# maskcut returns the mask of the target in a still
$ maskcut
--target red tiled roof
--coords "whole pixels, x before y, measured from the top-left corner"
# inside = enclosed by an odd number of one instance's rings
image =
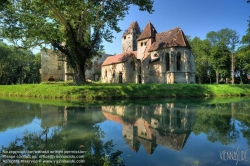
[[[138,37],[137,42],[139,40],[143,40],[143,39],[155,37],[155,35],[157,32],[153,25],[152,26],[151,22],[148,22],[148,23],[145,28],[142,32],[140,36]]]
[[[126,62],[128,58],[130,55],[135,55],[133,56],[137,57],[137,51],[132,51],[134,52],[128,51],[130,52],[127,52],[119,54],[112,56],[107,57],[103,63],[102,66],[114,64]]]
[[[120,118],[120,116],[109,113],[102,111],[103,115],[107,118],[105,119],[111,120],[115,122],[120,124],[125,125],[124,121],[123,121],[121,116]]]
[[[157,33],[156,36],[156,40],[151,46],[149,50],[150,51],[152,51],[164,48],[171,47],[179,46],[183,47],[187,47],[191,48],[185,36],[185,35],[182,30],[178,27],[171,30],[165,31],[167,32]]]
[[[140,33],[140,28],[137,22],[137,21],[133,22],[132,22],[129,27],[124,33],[123,36],[128,35],[126,34],[132,33],[132,30],[135,30],[137,32],[135,33]]]

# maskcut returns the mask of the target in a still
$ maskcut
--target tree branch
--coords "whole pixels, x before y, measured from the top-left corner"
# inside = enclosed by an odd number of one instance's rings
[[[102,0],[102,4],[98,9],[97,13],[96,14],[96,20],[99,20],[99,13],[101,10],[102,8],[103,10],[105,0]]]
[[[72,30],[71,29],[68,23],[64,18],[62,13],[58,10],[57,10],[56,6],[52,4],[49,0],[41,0],[48,5],[52,10],[54,14],[58,20],[59,21],[65,26],[68,31]]]

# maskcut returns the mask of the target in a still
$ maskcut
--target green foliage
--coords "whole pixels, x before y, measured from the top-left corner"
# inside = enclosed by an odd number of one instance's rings
[[[239,83],[250,83],[248,79],[247,78],[247,74],[249,74],[250,72],[250,45],[245,45],[247,46],[243,46],[239,47],[235,55],[237,56],[235,56],[236,62],[236,69],[237,73],[239,76],[239,77],[236,81]]]
[[[206,37],[212,45],[213,46],[217,45],[218,43],[222,43],[226,45],[230,51],[234,51],[236,46],[239,42],[239,36],[235,30],[232,30],[228,28],[225,28],[218,31],[219,32],[212,31],[208,33],[207,33]]]
[[[237,71],[239,72],[240,78],[240,82],[243,83],[249,83],[249,81],[247,79],[247,74],[249,74],[250,72],[250,23],[249,25],[246,33],[247,34],[243,36],[241,41],[242,45],[243,46],[239,47],[236,53],[236,61]]]
[[[210,54],[211,45],[209,41],[207,40],[201,40],[200,38],[196,37],[194,37],[190,42],[192,49],[192,51],[195,57],[196,69],[196,82],[201,84],[202,83],[211,83],[213,78],[215,77],[213,73],[213,70],[211,65],[209,56]]]
[[[1,10],[0,25],[3,37],[17,45],[24,47],[29,47],[39,46],[44,47],[44,44],[52,45],[55,49],[60,51],[65,54],[69,63],[75,72],[75,80],[78,85],[85,81],[85,70],[90,59],[98,54],[98,52],[102,50],[102,39],[111,42],[113,37],[112,32],[114,31],[118,32],[122,30],[118,26],[118,22],[123,19],[128,12],[131,5],[137,5],[141,11],[153,12],[153,0],[102,0],[92,0],[86,1],[82,0],[71,2],[73,1],[43,0],[23,0],[21,1],[10,1],[4,5],[2,12]],[[66,42],[63,45],[62,42]]]
[[[32,120],[36,117],[40,118],[41,114],[39,109],[39,105],[37,104],[18,103],[16,102],[6,101],[0,100],[0,131],[4,131],[10,128],[20,127],[28,123],[32,122]],[[21,115],[20,113],[21,111]]]
[[[225,80],[226,78],[230,77],[230,53],[228,49],[225,44],[221,43],[220,43],[217,45],[213,46],[211,50],[210,51],[210,60],[213,67],[216,72],[216,81],[218,85],[219,80],[219,76]]]
[[[34,55],[29,51],[28,51],[21,49],[17,49],[11,46],[6,45],[2,42],[0,42],[0,84],[15,84],[20,83],[18,84],[29,83],[39,83],[40,81],[40,75],[39,71],[40,67],[40,54]]]
[[[195,124],[192,128],[192,131],[197,135],[203,133],[207,134],[207,139],[211,142],[219,142],[224,145],[234,144],[240,138],[241,132],[248,141],[248,145],[250,138],[248,135],[250,131],[249,126],[249,111],[250,105],[246,102],[241,101],[237,102],[233,101],[235,102],[223,103],[206,104],[206,106],[202,105],[197,107],[196,114],[196,119]],[[235,121],[237,119],[239,123]],[[235,127],[238,125],[239,127]]]
[[[221,64],[218,71],[218,64],[217,62],[216,69],[216,79],[217,85],[219,82],[219,73],[225,79],[226,72],[227,73],[229,73],[227,77],[230,77],[231,74],[231,81],[233,85],[235,82],[235,61],[234,52],[236,47],[239,43],[239,36],[237,32],[228,28],[223,28],[225,29],[222,29],[217,32],[212,31],[207,34],[207,38],[211,43],[213,45],[211,46],[216,48],[219,45],[225,47],[225,45],[230,53],[231,58],[231,62],[227,63],[228,67],[224,66],[222,70],[221,66],[222,68]],[[215,61],[217,60],[213,58],[214,62]],[[224,50],[225,50],[225,48],[221,48]],[[231,66],[231,70],[230,72],[230,68]],[[226,58],[226,57],[227,56],[223,57]],[[225,71],[228,70],[227,72]]]
[[[246,45],[250,45],[250,25],[249,23],[248,28],[245,35],[242,37],[241,43]]]
[[[195,166],[198,166],[199,165],[199,161],[197,160],[194,162]]]
[[[116,166],[118,165],[123,166],[124,164],[124,163],[120,157],[119,157],[122,153],[122,152],[118,150],[117,152],[113,153],[110,155],[105,155],[105,156],[101,158],[104,162],[103,166]]]
[[[225,84],[230,76],[232,76],[232,82],[234,82],[234,78],[235,76],[234,71],[238,68],[235,65],[235,58],[234,54],[235,48],[239,42],[239,36],[236,31],[228,28],[224,28],[217,32],[213,31],[207,33],[205,41],[200,39],[201,38],[196,37],[191,40],[190,43],[192,47],[193,54],[195,55],[196,69],[196,75],[198,83],[214,83],[216,77],[217,85],[221,80]],[[231,70],[233,72],[231,75]],[[230,59],[231,56],[231,61]]]

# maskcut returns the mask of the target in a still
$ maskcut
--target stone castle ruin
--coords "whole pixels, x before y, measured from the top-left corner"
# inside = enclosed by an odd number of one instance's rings
[[[42,82],[51,81],[63,81],[72,80],[73,78],[73,69],[70,68],[67,64],[66,59],[64,55],[58,51],[48,50],[41,50],[41,70],[40,68],[41,80]],[[101,66],[105,59],[111,55],[105,54],[100,54],[92,59],[92,67],[90,70],[86,70],[85,75],[87,80],[95,80],[95,81],[99,80],[99,79],[101,75]]]
[[[158,33],[150,21],[148,23],[142,32],[137,22],[133,22],[125,32],[122,37],[122,53],[112,56],[106,58],[102,65],[101,74],[101,81],[105,83],[165,83],[169,84],[178,83],[195,83],[195,64],[194,57],[191,52],[191,48],[183,31],[179,27],[160,33]]]
[[[67,71],[68,68],[66,63],[65,58],[62,53],[53,51],[51,50],[41,50],[41,70],[40,68],[41,80],[42,82],[51,81],[56,81],[67,80],[72,79],[70,75],[68,73],[72,71]]]

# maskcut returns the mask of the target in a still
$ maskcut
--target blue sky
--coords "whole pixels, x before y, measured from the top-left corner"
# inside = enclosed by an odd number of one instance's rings
[[[201,39],[205,39],[208,32],[213,31],[218,31],[224,28],[229,28],[237,31],[241,38],[245,34],[248,27],[248,23],[247,20],[250,20],[250,4],[247,3],[247,0],[155,0],[154,5],[154,11],[152,15],[146,12],[139,11],[138,7],[134,6],[130,7],[129,14],[125,17],[126,18],[118,23],[121,28],[123,30],[119,33],[114,32],[115,39],[113,39],[113,43],[103,42],[104,46],[105,52],[109,54],[120,53],[121,51],[121,38],[123,33],[129,26],[131,22],[137,21],[141,29],[143,29],[149,21],[153,24],[157,31],[158,32],[163,32],[168,30],[179,26],[183,30],[186,35],[190,35],[192,38],[196,36],[200,37]]]

